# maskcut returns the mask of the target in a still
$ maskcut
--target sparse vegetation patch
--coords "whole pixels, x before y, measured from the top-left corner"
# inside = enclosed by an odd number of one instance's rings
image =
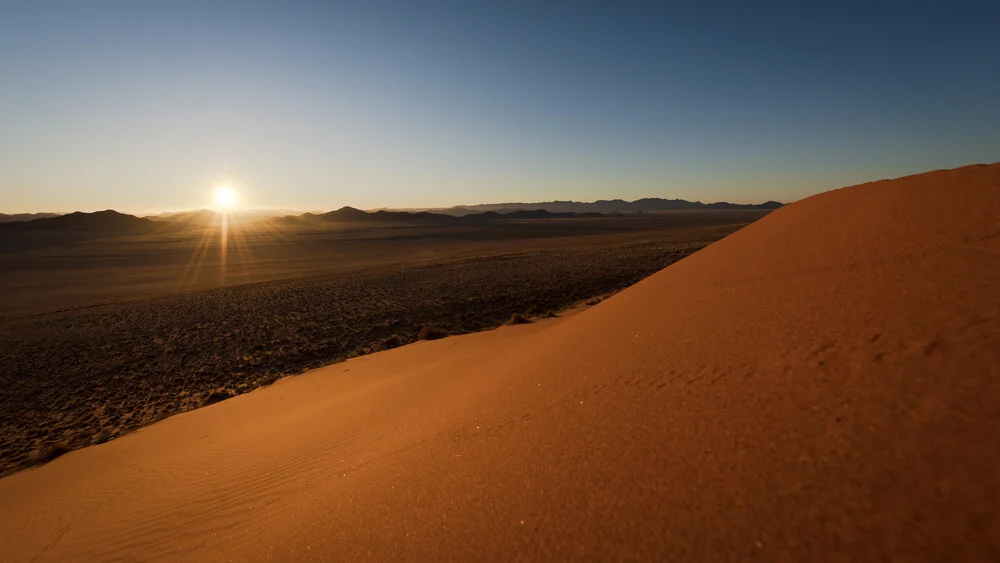
[[[70,450],[112,439],[174,414],[203,406],[273,383],[276,379],[359,355],[397,347],[419,339],[428,340],[526,322],[529,314],[554,314],[576,303],[626,287],[710,243],[655,240],[476,257],[431,264],[397,266],[312,279],[265,282],[24,316],[0,316],[0,474],[52,459]]]
[[[450,332],[444,329],[434,326],[428,326],[421,329],[417,337],[421,340],[435,340],[444,338],[450,335]]]
[[[507,322],[506,324],[509,325],[528,324],[532,322],[531,320],[524,316],[519,313],[514,313]]]

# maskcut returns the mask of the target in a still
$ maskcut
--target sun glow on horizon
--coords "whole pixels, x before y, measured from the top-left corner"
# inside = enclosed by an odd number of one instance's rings
[[[220,185],[215,188],[213,194],[213,201],[217,210],[223,211],[232,209],[235,207],[237,200],[237,194],[234,188],[230,185]]]
[[[195,287],[200,274],[208,264],[217,265],[220,285],[226,285],[232,281],[247,282],[255,279],[251,263],[256,262],[248,240],[260,236],[273,237],[279,244],[288,245],[293,243],[281,229],[267,221],[254,221],[240,215],[244,209],[245,186],[224,180],[207,184],[212,187],[204,192],[204,196],[211,201],[211,209],[214,216],[201,232],[201,238],[186,265],[178,283],[180,287]]]

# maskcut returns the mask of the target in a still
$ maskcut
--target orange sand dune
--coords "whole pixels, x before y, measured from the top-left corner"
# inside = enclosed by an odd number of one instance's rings
[[[837,190],[794,203],[573,318],[418,344],[328,367],[207,408],[180,415],[114,442],[68,454],[47,465],[0,480],[0,558],[10,561],[171,559],[198,560],[640,558],[646,560],[988,560],[1000,551],[1000,164],[936,172]]]

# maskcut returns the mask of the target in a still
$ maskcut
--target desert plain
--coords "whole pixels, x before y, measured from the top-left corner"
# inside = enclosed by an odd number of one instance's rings
[[[219,225],[209,220],[206,227],[148,233],[87,231],[5,233],[4,275],[0,281],[0,339],[5,349],[0,364],[4,384],[0,388],[0,475],[35,464],[63,451],[110,440],[161,419],[267,385],[284,376],[418,340],[495,328],[508,322],[556,315],[566,308],[600,300],[764,215],[766,211],[698,211],[619,217],[498,220],[474,225],[441,224],[412,218],[389,221],[339,220],[307,225],[266,222],[230,225],[224,247]]]

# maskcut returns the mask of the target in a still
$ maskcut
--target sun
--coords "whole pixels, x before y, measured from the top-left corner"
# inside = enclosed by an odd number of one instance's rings
[[[222,185],[216,187],[213,194],[213,200],[217,209],[226,210],[234,208],[236,203],[237,197],[235,189],[229,185]]]

